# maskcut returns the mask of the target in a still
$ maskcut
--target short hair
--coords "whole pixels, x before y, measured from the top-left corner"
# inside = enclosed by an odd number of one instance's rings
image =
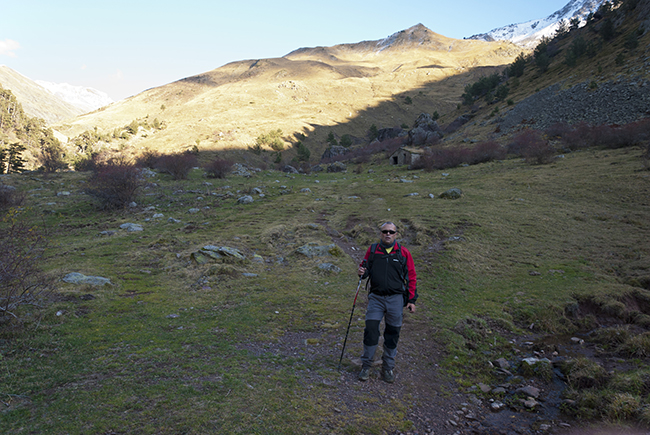
[[[397,231],[397,225],[394,223],[390,221],[387,221],[385,222],[379,226],[380,229],[387,225],[393,225],[396,229]]]

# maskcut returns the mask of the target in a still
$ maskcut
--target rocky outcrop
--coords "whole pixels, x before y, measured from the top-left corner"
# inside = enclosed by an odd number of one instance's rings
[[[407,143],[408,145],[417,146],[423,145],[429,143],[434,143],[443,137],[443,133],[440,127],[430,114],[422,112],[416,120],[413,128],[409,131]]]

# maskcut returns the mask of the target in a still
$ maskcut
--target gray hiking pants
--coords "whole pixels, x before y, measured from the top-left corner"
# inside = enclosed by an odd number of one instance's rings
[[[368,305],[366,313],[366,326],[364,330],[364,348],[361,360],[364,368],[371,367],[379,341],[380,333],[380,324],[383,317],[385,320],[385,325],[382,361],[384,369],[393,370],[395,366],[395,360],[400,331],[403,319],[403,314],[404,300],[402,295],[398,294],[387,296],[381,296],[371,293],[368,298]]]

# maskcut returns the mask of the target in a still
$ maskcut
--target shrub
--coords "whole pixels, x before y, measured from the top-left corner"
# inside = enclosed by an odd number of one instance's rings
[[[191,169],[199,164],[196,156],[188,151],[183,153],[176,153],[167,155],[163,155],[158,158],[156,162],[155,169],[170,174],[174,180],[186,179]]]
[[[353,142],[352,137],[348,134],[344,134],[341,138],[340,143],[338,143],[342,146],[347,147],[351,146]]]
[[[311,153],[309,149],[300,141],[295,145],[297,155],[296,157],[298,161],[309,161]]]
[[[204,166],[203,168],[205,171],[207,176],[211,178],[225,178],[232,168],[233,162],[229,160],[217,158],[212,161]]]
[[[47,245],[47,241],[40,228],[27,224],[17,211],[11,210],[3,219],[0,228],[0,246],[4,247],[0,251],[0,319],[7,320],[10,316],[19,320],[18,308],[23,305],[37,306],[51,290],[53,280],[42,272],[38,266],[44,256]]]
[[[275,151],[282,151],[284,148],[284,143],[282,140],[282,129],[278,129],[265,134],[262,134],[256,138],[255,149],[261,150],[265,146],[270,148]]]
[[[134,164],[117,160],[107,162],[97,165],[88,182],[88,186],[85,192],[97,199],[102,209],[117,209],[126,207],[137,198],[137,194],[143,183],[139,170]]]

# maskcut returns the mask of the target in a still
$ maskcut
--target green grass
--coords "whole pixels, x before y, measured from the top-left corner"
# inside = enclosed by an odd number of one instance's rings
[[[348,255],[311,260],[294,252],[307,242],[332,243],[332,230],[362,251],[375,239],[374,225],[389,219],[400,224],[402,241],[414,255],[419,277],[419,319],[433,339],[449,352],[441,364],[448,373],[461,373],[463,386],[473,375],[487,376],[484,349],[497,355],[510,349],[499,331],[554,333],[576,332],[581,322],[566,315],[567,306],[589,299],[615,311],[615,301],[623,302],[622,317],[631,316],[636,308],[624,302],[648,292],[628,285],[629,278],[650,268],[647,241],[650,237],[649,173],[642,168],[639,149],[576,152],[545,166],[530,166],[516,159],[448,170],[449,176],[372,165],[374,172],[288,176],[265,170],[251,179],[205,180],[197,170],[183,183],[159,174],[142,194],[135,209],[112,213],[97,212],[90,198],[80,194],[85,174],[11,175],[4,181],[29,193],[23,218],[46,225],[52,243],[42,268],[60,277],[71,271],[110,278],[114,285],[98,288],[58,283],[58,297],[42,311],[23,310],[21,327],[2,326],[0,346],[0,394],[6,405],[0,423],[8,433],[274,433],[323,433],[381,433],[391,430],[408,431],[407,403],[397,400],[389,406],[357,391],[359,409],[338,401],[333,394],[340,376],[336,368],[357,279],[355,261]],[[241,265],[196,265],[189,256],[207,244],[231,246],[242,251],[249,260]],[[247,206],[237,205],[236,198],[259,186],[266,196]],[[464,190],[461,200],[430,199],[453,186]],[[363,326],[360,307],[351,329],[350,344],[359,340]],[[344,272],[325,276],[317,267],[319,261],[333,262]],[[130,233],[117,229],[124,222],[142,223],[146,231]],[[315,359],[311,354],[330,346],[335,350]],[[55,197],[57,190],[70,190],[73,196]],[[250,261],[254,253],[263,256],[264,264]],[[624,405],[611,416],[628,415]],[[110,237],[98,234],[108,230],[117,232]],[[152,219],[154,213],[164,213],[164,218]],[[169,216],[183,223],[169,223]],[[415,181],[401,184],[402,177]]]

